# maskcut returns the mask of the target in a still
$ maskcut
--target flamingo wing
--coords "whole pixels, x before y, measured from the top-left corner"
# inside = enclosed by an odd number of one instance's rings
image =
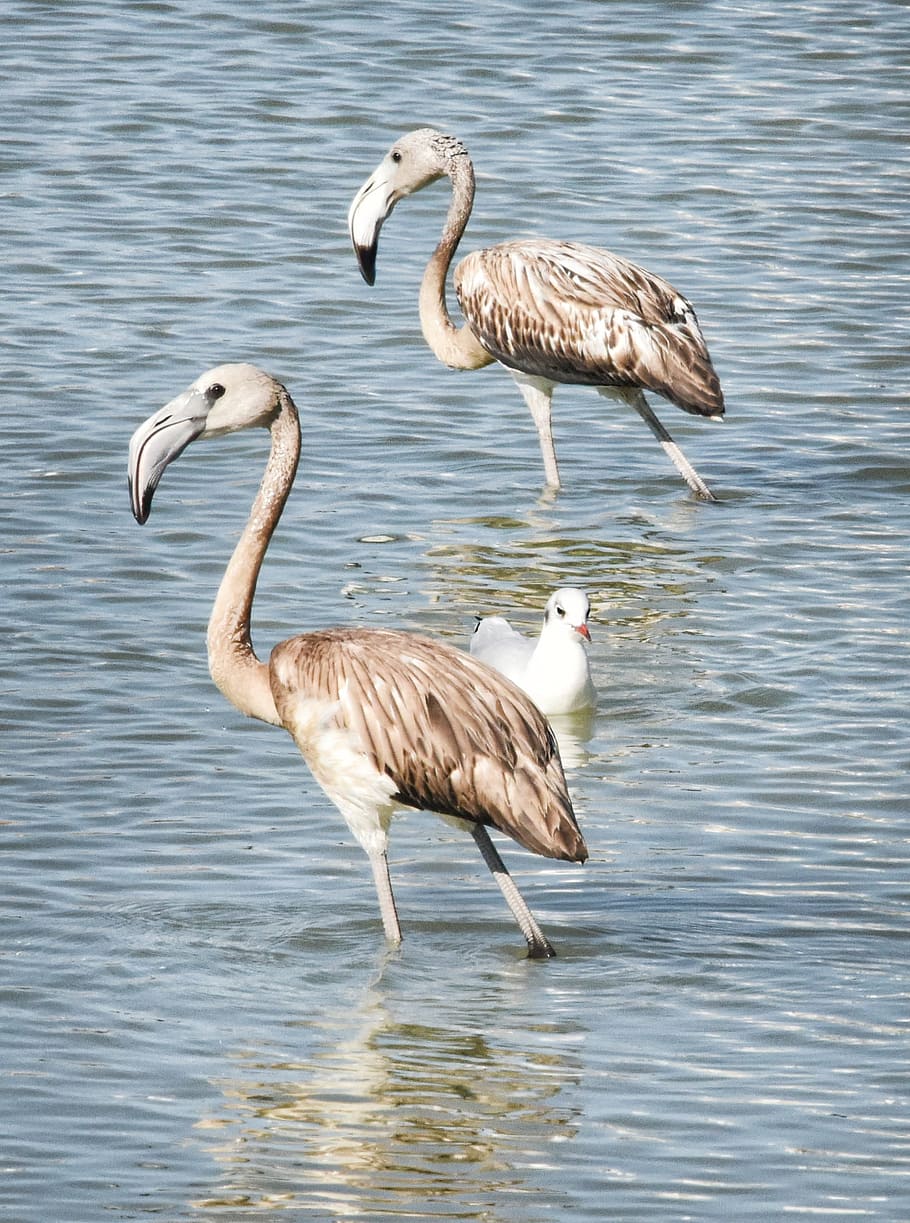
[[[391,799],[402,804],[497,827],[534,853],[582,862],[588,854],[574,817],[556,742],[548,723],[527,696],[489,668],[447,644],[392,630],[337,629],[298,636],[276,647],[269,663],[276,706],[287,726],[294,722],[294,705],[302,696],[322,703],[333,729],[346,731],[378,773],[390,779]]]
[[[455,287],[464,316],[484,347],[506,367],[556,383],[572,383],[623,388],[643,387],[661,394],[690,413],[712,416],[723,414],[723,395],[692,305],[665,280],[605,250],[582,244],[539,239],[508,242],[470,254],[456,268]]]

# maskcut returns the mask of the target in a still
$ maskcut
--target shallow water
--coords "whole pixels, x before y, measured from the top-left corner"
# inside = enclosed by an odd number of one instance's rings
[[[3,894],[0,1215],[25,1223],[54,1219],[437,1218],[466,1220],[905,1219],[910,1192],[908,1092],[908,559],[906,138],[909,11],[901,5],[562,4],[528,12],[519,4],[351,6],[12,3],[2,38],[3,400]],[[592,857],[582,870],[503,849],[560,958],[533,964],[470,840],[420,812],[396,825],[391,862],[406,942],[385,951],[366,861],[282,734],[234,714],[207,677],[203,634],[209,605],[264,462],[266,439],[248,435],[192,450],[167,473],[144,531],[131,520],[125,493],[126,444],[134,427],[211,363],[250,358],[287,381],[305,417],[305,459],[256,596],[259,650],[302,628],[339,623],[404,626],[465,644],[476,613],[503,612],[531,633],[550,589],[571,582],[591,592],[599,709],[591,727],[561,727],[571,786]],[[695,302],[728,398],[722,427],[657,409],[723,504],[696,505],[636,417],[579,387],[557,391],[554,414],[565,492],[543,499],[537,441],[522,399],[501,369],[458,375],[437,364],[418,333],[416,285],[446,208],[442,184],[402,203],[383,231],[374,289],[358,276],[344,225],[349,199],[396,134],[429,122],[463,136],[478,168],[478,200],[465,248],[535,231],[608,245],[668,277]]]

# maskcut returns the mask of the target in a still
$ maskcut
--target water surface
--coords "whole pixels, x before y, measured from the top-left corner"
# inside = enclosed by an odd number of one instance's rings
[[[906,138],[909,11],[902,4],[751,6],[718,3],[396,4],[380,18],[372,5],[26,4],[8,5],[2,42],[3,398],[3,939],[0,1213],[21,1223],[58,1219],[434,1218],[484,1220],[905,1219],[910,1192],[907,1048],[908,559]],[[130,519],[124,485],[131,430],[210,364],[250,358],[287,381],[305,417],[305,459],[256,596],[259,651],[301,628],[342,623],[407,627],[464,644],[476,613],[503,612],[531,632],[551,588],[584,585],[596,606],[592,658],[601,698],[593,726],[569,745],[570,783],[592,856],[583,870],[503,849],[560,958],[533,965],[470,840],[420,812],[397,824],[391,862],[406,939],[398,953],[384,949],[367,863],[283,734],[237,716],[207,677],[203,631],[214,590],[259,478],[267,439],[249,434],[191,450],[166,476],[145,530]],[[723,503],[696,505],[638,419],[580,387],[556,392],[555,419],[565,492],[543,499],[537,442],[524,404],[503,370],[457,374],[437,364],[419,336],[415,294],[447,204],[443,184],[402,203],[383,231],[376,287],[361,283],[344,223],[351,195],[397,134],[427,122],[459,133],[476,161],[479,197],[465,246],[538,232],[610,246],[668,277],[695,302],[728,398],[728,420],[714,427],[664,407],[662,417]]]

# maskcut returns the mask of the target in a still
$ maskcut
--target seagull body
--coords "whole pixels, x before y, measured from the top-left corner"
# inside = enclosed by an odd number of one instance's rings
[[[498,673],[454,647],[413,634],[382,629],[340,628],[300,634],[276,645],[265,663],[256,656],[251,639],[252,604],[262,562],[294,481],[300,450],[300,425],[296,407],[284,386],[252,365],[227,364],[209,371],[137,429],[130,443],[129,478],[133,514],[141,524],[149,518],[153,495],[166,467],[193,442],[253,427],[266,427],[271,437],[270,456],[247,522],[224,573],[210,617],[208,633],[209,668],[217,687],[242,713],[285,729],[294,739],[314,775],[370,858],[387,939],[400,943],[401,932],[388,869],[388,833],[393,814],[404,808],[426,808],[470,830],[525,936],[531,958],[554,954],[494,847],[486,828],[498,828],[534,853],[582,862],[588,854],[573,812],[555,736],[541,713],[527,696]]]
[[[590,385],[609,397],[622,399],[640,414],[697,497],[716,499],[649,406],[643,391],[657,392],[690,414],[719,419],[724,413],[723,394],[692,304],[664,279],[608,251],[580,243],[531,238],[507,242],[468,254],[455,268],[454,286],[465,323],[456,327],[446,304],[446,276],[472,211],[475,189],[474,170],[465,146],[455,138],[426,127],[402,136],[353,198],[348,217],[350,235],[364,280],[374,284],[379,231],[398,201],[445,176],[451,181],[451,201],[441,237],[426,267],[420,288],[419,313],[424,337],[438,359],[455,369],[477,369],[496,361],[511,370],[536,424],[548,485],[561,487],[552,431],[551,411],[554,386],[565,383]]]
[[[546,605],[541,633],[535,641],[512,628],[505,618],[496,616],[479,619],[470,641],[470,654],[497,670],[528,694],[542,712],[549,717],[573,713],[593,707],[596,698],[587,651],[590,635],[587,623],[590,607],[587,595],[577,588],[562,588],[553,594]]]

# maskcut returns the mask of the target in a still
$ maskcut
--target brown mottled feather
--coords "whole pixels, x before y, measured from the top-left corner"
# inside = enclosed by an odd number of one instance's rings
[[[329,722],[352,733],[378,771],[388,776],[396,787],[396,802],[497,827],[534,853],[583,862],[588,852],[573,814],[558,750],[550,726],[528,697],[491,669],[451,646],[407,633],[378,629],[333,629],[296,636],[275,647],[268,667],[276,706],[286,724],[292,720],[292,704],[309,698],[334,705]]]
[[[455,287],[465,319],[486,350],[505,366],[555,382],[617,387],[642,387],[661,394],[688,412],[708,416],[723,415],[723,394],[692,305],[666,281],[607,251],[582,244],[530,238],[506,243],[469,254],[456,268]]]

